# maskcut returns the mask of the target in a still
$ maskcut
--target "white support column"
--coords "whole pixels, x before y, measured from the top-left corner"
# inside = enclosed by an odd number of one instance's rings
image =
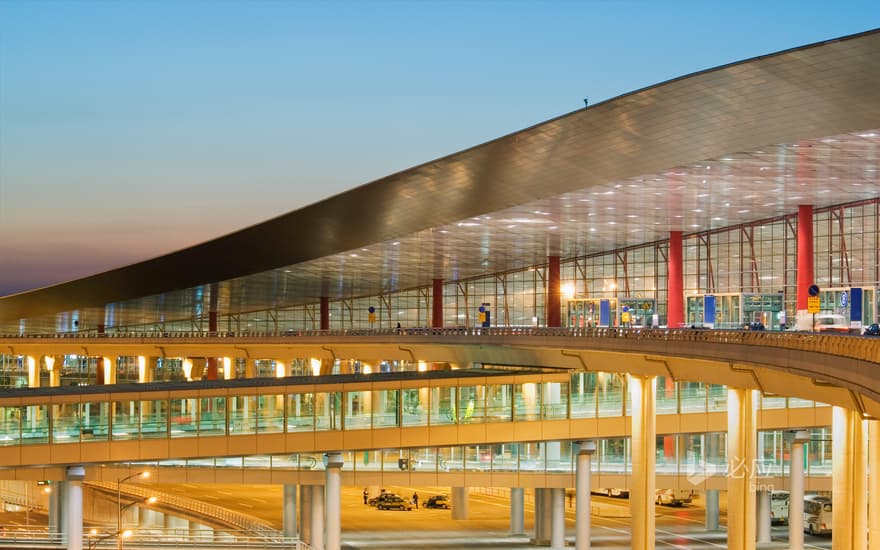
[[[85,475],[85,471],[82,465],[68,467],[66,472],[67,482],[65,491],[66,501],[65,517],[66,519],[65,523],[67,538],[67,550],[82,550],[83,532],[83,503],[82,482]]]
[[[880,550],[880,420],[868,420],[869,468],[870,473],[868,491],[868,510],[869,514],[868,527],[868,550]]]
[[[510,534],[515,535],[521,535],[525,533],[524,512],[524,488],[510,488]]]
[[[311,503],[312,485],[301,485],[300,490],[300,539],[307,544],[311,545],[311,519],[312,507]]]
[[[771,512],[770,508],[771,504],[770,499],[772,493],[768,490],[759,490],[756,494],[756,521],[757,543],[767,543],[771,542]]]
[[[577,458],[576,473],[576,527],[575,546],[576,550],[590,550],[591,544],[590,540],[591,534],[591,458],[597,449],[593,441],[581,441],[579,445],[579,450]]]
[[[311,546],[313,550],[325,550],[324,541],[324,485],[312,485],[311,494]]]
[[[37,357],[28,355],[24,359],[28,372],[28,388],[36,388],[40,387],[40,363]]]
[[[326,501],[325,509],[326,517],[326,550],[340,550],[341,544],[341,469],[343,465],[343,454],[338,452],[324,454],[327,462],[325,471]]]
[[[104,377],[104,384],[117,384],[117,366],[118,356],[107,356],[103,357]]]
[[[545,489],[541,488],[533,488],[534,504],[533,514],[534,516],[534,529],[533,544],[538,545],[544,544],[547,539],[544,527],[545,525],[543,520],[546,501],[545,496]]]
[[[755,411],[753,404],[753,390],[728,389],[728,436],[727,440],[728,480],[728,511],[727,516],[728,550],[755,550],[756,526],[755,495],[753,489],[754,476],[753,467],[756,458],[755,453],[757,437]]]
[[[719,501],[719,490],[715,489],[707,489],[705,492],[705,526],[706,530],[711,531],[719,530],[720,526]]]
[[[285,537],[294,538],[298,537],[297,526],[297,502],[297,485],[291,484],[283,484],[283,511],[282,524],[283,522],[282,532]]]
[[[834,510],[832,517],[832,550],[865,550],[867,546],[867,452],[863,419],[858,412],[834,406],[832,413],[832,495]]]
[[[656,483],[655,479],[656,451],[656,378],[628,375],[629,386],[632,398],[631,436],[632,458],[632,484],[630,494],[630,503],[632,518],[632,550],[653,550],[655,546],[655,508],[654,504]]]
[[[809,435],[807,431],[797,431],[792,433],[791,448],[790,478],[789,487],[789,550],[803,550],[804,544],[804,518],[803,514],[804,480],[804,446],[809,440]]]
[[[563,488],[550,488],[551,508],[551,548],[559,550],[565,548],[565,496]]]
[[[452,519],[461,520],[468,518],[468,499],[469,487],[452,487]]]
[[[56,387],[60,386],[60,374],[63,367],[63,360],[64,356],[47,355],[43,357],[43,361],[49,374],[49,387]]]
[[[64,482],[58,483],[53,482],[49,496],[48,509],[48,532],[51,534],[56,533],[60,534],[63,533],[63,522],[61,518],[64,511],[64,488]]]

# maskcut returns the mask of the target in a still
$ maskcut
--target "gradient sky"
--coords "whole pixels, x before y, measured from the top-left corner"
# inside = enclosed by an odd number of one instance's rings
[[[0,0],[0,296],[85,276],[170,252],[265,220],[387,175],[583,107],[584,96],[594,103],[697,70],[880,27],[880,1],[603,1],[347,1],[215,0],[69,1]]]

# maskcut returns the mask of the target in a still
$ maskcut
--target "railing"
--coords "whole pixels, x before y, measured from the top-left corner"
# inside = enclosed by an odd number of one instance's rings
[[[126,484],[122,486],[121,493],[126,496],[144,500],[150,497],[156,497],[161,506],[183,511],[192,516],[211,519],[245,532],[251,537],[269,541],[277,540],[282,538],[279,532],[267,524],[254,517],[234,512],[226,508],[179,496],[165,493],[158,493],[150,488]],[[99,482],[87,482],[85,485],[116,495],[117,485],[113,482]]]

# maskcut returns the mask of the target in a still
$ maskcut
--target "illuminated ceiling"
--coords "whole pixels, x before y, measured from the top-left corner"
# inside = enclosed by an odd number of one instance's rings
[[[186,250],[74,282],[0,299],[0,324],[15,333],[21,317],[29,318],[28,328],[54,328],[54,313],[79,309],[82,320],[103,315],[105,304],[137,299],[114,307],[119,324],[147,322],[164,312],[170,317],[187,317],[195,299],[206,303],[207,283],[220,281],[220,314],[314,303],[323,295],[332,299],[370,295],[430,284],[432,278],[454,280],[544,263],[549,254],[572,257],[666,239],[670,231],[693,233],[792,214],[801,203],[821,207],[880,197],[877,166],[880,155],[880,32],[874,31],[701,72],[628,94],[387,177],[291,213]]]

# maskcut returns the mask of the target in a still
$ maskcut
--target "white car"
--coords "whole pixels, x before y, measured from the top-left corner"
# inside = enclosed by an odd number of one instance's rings
[[[674,489],[656,489],[655,504],[659,505],[674,506],[682,506],[692,502],[692,498],[689,496],[677,496]]]

